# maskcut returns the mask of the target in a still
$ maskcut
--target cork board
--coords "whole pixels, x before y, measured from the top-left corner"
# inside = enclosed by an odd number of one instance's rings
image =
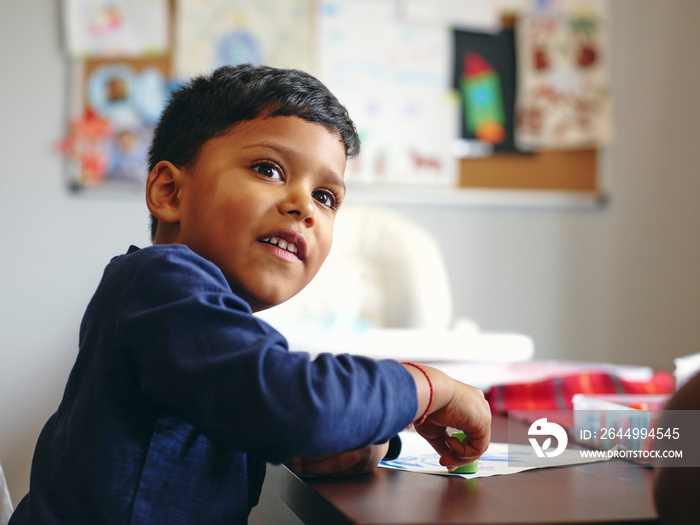
[[[459,161],[459,182],[461,187],[477,189],[538,190],[595,193],[600,191],[597,166],[597,150],[592,148],[579,150],[542,151],[527,155],[506,153],[501,153],[482,158],[466,158]]]

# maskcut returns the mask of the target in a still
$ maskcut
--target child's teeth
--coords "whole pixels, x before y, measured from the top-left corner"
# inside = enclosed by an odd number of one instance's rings
[[[296,245],[287,241],[283,239],[280,239],[276,237],[272,237],[270,238],[266,238],[262,239],[262,242],[266,242],[275,245],[292,253],[296,254],[298,253],[298,249]]]

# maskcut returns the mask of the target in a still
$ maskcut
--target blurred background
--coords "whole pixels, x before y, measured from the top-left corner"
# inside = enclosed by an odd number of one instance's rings
[[[700,338],[700,105],[698,101],[700,33],[694,25],[700,17],[700,3],[693,0],[614,0],[608,4],[607,58],[613,135],[599,151],[599,176],[605,183],[604,202],[572,206],[445,197],[440,187],[428,199],[384,190],[375,194],[364,186],[347,202],[383,206],[419,224],[433,235],[442,250],[452,288],[454,316],[474,319],[483,330],[520,332],[533,337],[536,358],[590,360],[673,369],[673,358],[698,351]],[[31,457],[38,432],[57,405],[77,351],[78,330],[82,314],[109,259],[134,245],[149,245],[147,211],[140,191],[72,191],[64,156],[58,150],[76,106],[75,89],[83,75],[67,57],[61,2],[46,0],[2,0],[0,8],[0,198],[0,455],[15,505],[27,491]],[[436,102],[435,115],[444,114],[443,100]]]

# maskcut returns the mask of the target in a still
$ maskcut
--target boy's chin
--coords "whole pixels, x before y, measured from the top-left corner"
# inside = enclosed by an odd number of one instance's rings
[[[299,291],[292,293],[282,293],[264,296],[255,296],[240,294],[244,300],[246,300],[254,313],[264,311],[279,305],[287,301],[296,295]]]
[[[247,302],[250,306],[253,312],[260,312],[277,306],[287,301],[295,296],[305,288],[308,283],[299,280],[285,279],[250,280],[246,283],[241,285],[241,281],[227,278],[233,292]]]

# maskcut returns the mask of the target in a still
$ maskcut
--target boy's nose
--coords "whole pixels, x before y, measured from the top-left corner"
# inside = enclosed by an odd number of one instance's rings
[[[303,221],[308,226],[313,226],[315,222],[314,215],[315,211],[315,207],[312,196],[303,191],[297,190],[295,191],[290,191],[289,193],[280,205],[280,211],[281,213],[295,216],[297,220]]]

